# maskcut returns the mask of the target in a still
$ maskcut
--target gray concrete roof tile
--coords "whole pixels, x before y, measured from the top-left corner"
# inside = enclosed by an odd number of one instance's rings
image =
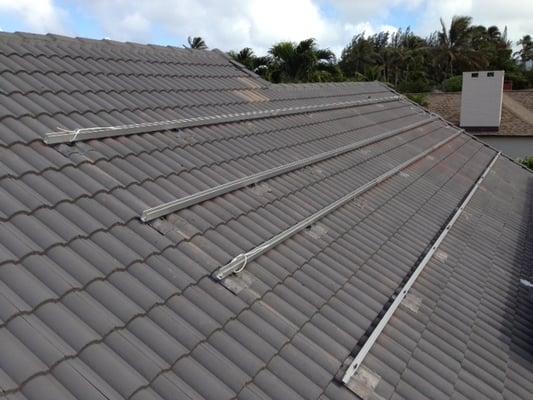
[[[212,279],[211,274],[238,254],[258,245],[455,132],[440,119],[369,145],[227,193],[143,225],[137,217],[149,207],[362,140],[428,118],[422,110],[403,100],[249,120],[136,134],[50,146],[41,142],[43,135],[60,127],[81,128],[326,104],[391,96],[389,89],[377,83],[345,83],[272,85],[229,61],[222,53],[35,35],[0,35],[0,81],[7,91],[0,100],[0,288],[0,331],[11,356],[0,360],[0,394],[23,398],[79,398],[168,399],[172,398],[355,399],[354,394],[337,382],[343,364],[382,312],[384,307],[495,153],[463,134],[259,257],[247,263],[248,286],[236,295]],[[529,355],[527,292],[514,281],[520,262],[514,255],[526,246],[522,237],[529,234],[529,174],[507,161],[499,161],[459,222],[443,244],[439,260],[430,263],[415,292],[423,299],[417,315],[401,306],[367,359],[383,380],[376,393],[392,398],[455,397],[483,394],[525,398],[532,392],[528,357],[517,359],[516,350]],[[487,264],[494,265],[492,274],[484,274]],[[506,209],[501,199],[510,194]]]

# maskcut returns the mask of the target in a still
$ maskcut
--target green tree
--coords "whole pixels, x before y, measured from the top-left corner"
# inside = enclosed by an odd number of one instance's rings
[[[350,78],[360,80],[380,80],[388,82],[398,88],[427,89],[429,84],[427,71],[425,67],[429,59],[427,42],[423,39],[414,35],[408,27],[405,31],[401,29],[394,33],[383,32],[367,37],[363,34],[355,35],[343,51],[339,64],[345,75]]]
[[[248,69],[257,73],[261,75],[265,75],[271,62],[271,58],[267,56],[261,57],[256,56],[251,48],[246,47],[239,51],[231,51],[227,54],[236,61],[244,65]]]
[[[517,43],[517,45],[521,46],[519,51],[514,54],[517,55],[523,67],[524,67],[528,61],[533,61],[533,40],[531,35],[527,34],[522,37]]]
[[[286,41],[275,44],[269,51],[272,59],[268,73],[269,78],[275,82],[304,82],[330,80],[338,80],[341,78],[336,64],[335,54],[328,49],[319,49],[315,39],[310,38],[297,43]]]
[[[203,38],[201,37],[195,37],[189,36],[188,39],[188,46],[184,46],[184,47],[188,47],[192,49],[206,50],[208,48]]]
[[[473,50],[482,55],[486,63],[486,68],[491,69],[502,69],[506,70],[513,69],[514,66],[511,57],[512,51],[511,46],[511,42],[507,40],[507,29],[506,27],[502,33],[497,26],[491,26],[487,28],[481,25],[472,27],[471,35],[471,46]]]
[[[244,48],[238,52],[234,51],[231,51],[227,54],[229,54],[231,58],[247,67],[248,69],[252,70],[254,69],[255,59],[255,55],[253,50],[249,47]]]
[[[462,70],[475,69],[481,69],[488,64],[486,59],[483,53],[475,50],[472,45],[472,37],[475,30],[471,25],[472,18],[467,16],[454,16],[448,29],[443,20],[440,20],[441,26],[441,30],[436,33],[436,55],[435,60],[438,66],[447,72],[448,76],[452,76]]]
[[[525,65],[533,59],[533,43],[530,35],[525,36],[517,43],[522,47],[513,59],[512,44],[507,38],[507,28],[502,30],[496,26],[473,25],[471,16],[454,16],[448,27],[441,19],[441,28],[425,38],[415,35],[409,28],[395,32],[381,32],[367,37],[364,33],[356,34],[343,50],[338,63],[330,49],[321,49],[313,38],[296,43],[287,41],[274,44],[266,57],[257,57],[250,48],[229,52],[230,56],[255,72],[274,82],[307,82],[348,80],[379,80],[389,83],[401,92],[419,92],[431,90],[432,88],[460,90],[461,74],[465,71],[480,69],[505,70],[507,77],[512,77],[515,83],[528,80],[533,86],[533,72],[525,71]]]
[[[389,69],[394,72],[394,75],[389,74],[388,81],[398,87],[411,87],[414,91],[415,87],[419,91],[429,85],[427,65],[431,58],[428,52],[428,45],[426,41],[420,37],[414,35],[408,27],[405,31],[399,30],[392,35],[390,45],[387,50],[392,51],[395,56],[391,58]]]
[[[368,68],[377,64],[378,62],[378,55],[376,52],[375,46],[365,36],[363,32],[354,36],[349,44],[343,49],[339,65],[345,76],[349,78],[355,78],[364,74]]]

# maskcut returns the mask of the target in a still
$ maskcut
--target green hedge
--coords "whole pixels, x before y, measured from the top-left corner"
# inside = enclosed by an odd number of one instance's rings
[[[447,79],[442,82],[442,90],[446,92],[458,92],[462,90],[462,75],[458,75]]]
[[[511,80],[513,84],[513,90],[527,89],[528,87],[528,80],[525,74],[520,72],[506,72],[505,75],[505,80]]]
[[[527,168],[532,169],[533,169],[533,157],[527,157],[524,159],[518,159],[517,161],[526,166]]]
[[[429,105],[429,103],[427,99],[427,95],[424,93],[417,93],[415,94],[406,94],[407,97],[411,100],[424,107],[428,107]]]

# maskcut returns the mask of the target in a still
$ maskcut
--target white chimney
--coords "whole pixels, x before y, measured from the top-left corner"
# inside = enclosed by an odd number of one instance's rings
[[[504,71],[478,71],[476,72],[463,72],[460,126],[472,130],[498,130],[501,120],[502,101],[504,77]]]

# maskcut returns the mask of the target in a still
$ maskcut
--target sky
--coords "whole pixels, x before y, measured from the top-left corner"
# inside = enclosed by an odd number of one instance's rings
[[[449,22],[453,15],[471,15],[475,24],[496,25],[503,29],[507,25],[509,39],[516,41],[526,33],[533,34],[533,6],[525,6],[530,0],[284,0],[45,0],[0,0],[0,29],[11,32],[20,31],[39,33],[55,33],[63,35],[179,46],[186,44],[188,36],[202,36],[210,48],[218,48],[225,51],[251,47],[259,54],[264,54],[273,43],[283,40],[299,41],[311,37],[316,39],[321,47],[329,48],[339,55],[343,48],[355,34],[363,32],[370,34],[383,30],[392,31],[409,26],[415,33],[425,36],[440,27],[439,17]]]

